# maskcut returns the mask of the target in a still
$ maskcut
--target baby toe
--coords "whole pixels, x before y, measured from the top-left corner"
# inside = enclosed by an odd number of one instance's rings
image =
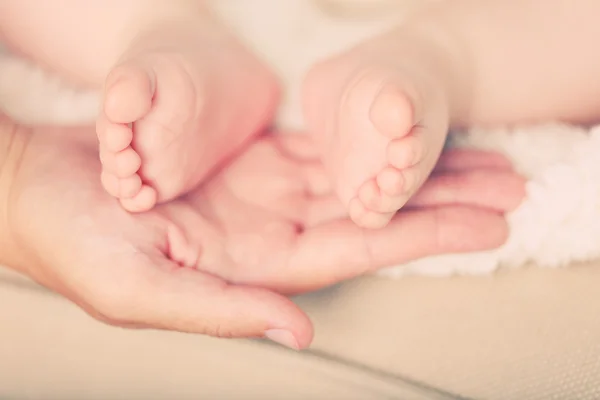
[[[140,177],[136,174],[126,178],[119,178],[115,175],[109,172],[103,171],[101,174],[100,178],[102,186],[107,193],[112,196],[117,198],[126,199],[135,197],[140,191],[142,187],[142,182]]]
[[[370,210],[374,210],[378,211],[381,206],[382,198],[382,194],[379,187],[374,179],[371,179],[361,185],[358,191],[357,197],[365,208]]]
[[[104,171],[102,171],[100,178],[102,186],[106,192],[110,195],[114,197],[119,197],[120,192],[119,185],[119,178],[111,173]]]
[[[141,168],[141,159],[137,152],[135,152],[130,146],[126,149],[118,153],[102,150],[100,153],[100,157],[104,170],[113,174],[118,178],[127,178],[136,173]]]
[[[408,96],[396,87],[391,85],[386,85],[379,93],[374,100],[370,110],[370,117],[371,121],[378,131],[391,138],[399,138],[408,135],[415,123],[414,112],[414,107]]]
[[[376,179],[372,179],[364,184],[359,190],[358,194],[358,198],[368,210],[380,213],[391,213],[395,212],[405,204],[407,200],[407,196],[401,194],[399,195],[389,195],[381,189]]]
[[[367,229],[379,229],[385,227],[393,217],[394,213],[381,213],[367,209],[362,203],[360,199],[356,198],[349,203],[349,215],[351,220],[359,227]]]
[[[424,150],[422,140],[416,135],[411,135],[404,138],[391,140],[387,147],[387,159],[390,165],[400,170],[402,170],[414,166],[422,160],[424,156]]]
[[[119,197],[122,199],[130,199],[135,197],[141,190],[143,185],[140,177],[137,173],[126,178],[119,179]]]
[[[116,124],[109,121],[104,117],[100,117],[96,124],[96,130],[100,146],[110,152],[119,152],[124,150],[131,144],[133,136],[132,130],[129,126],[122,124]]]
[[[157,199],[157,194],[155,190],[147,185],[143,185],[139,191],[134,197],[130,198],[121,198],[120,202],[123,208],[128,211],[134,213],[138,213],[145,212],[150,210],[156,205]]]
[[[404,178],[403,172],[391,166],[385,168],[377,175],[376,180],[378,186],[381,192],[389,196],[399,196],[405,193],[406,180]]]

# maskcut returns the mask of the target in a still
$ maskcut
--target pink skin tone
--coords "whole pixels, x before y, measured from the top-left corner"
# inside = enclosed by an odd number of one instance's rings
[[[431,2],[397,28],[366,41],[347,51],[314,66],[307,76],[304,93],[304,106],[307,123],[317,142],[330,179],[353,221],[365,228],[382,228],[417,191],[430,174],[442,149],[449,127],[525,124],[551,120],[559,120],[577,123],[587,123],[600,120],[600,52],[595,51],[596,41],[600,36],[600,25],[596,20],[600,12],[600,2],[592,0],[454,0]]]
[[[346,74],[355,74],[355,66],[368,59],[371,43],[366,43],[363,55],[361,49],[355,49],[356,54],[346,55],[340,60],[331,60],[315,67],[308,78],[304,96],[306,115],[311,131],[320,145],[323,161],[340,198],[344,203],[352,220],[359,226],[372,229],[384,227],[425,181],[436,163],[444,144],[449,126],[448,107],[444,104],[442,96],[434,90],[416,88],[411,77],[412,71],[373,60],[373,66],[369,66],[349,79]],[[422,98],[424,92],[432,93],[426,100]],[[327,86],[321,84],[326,78],[331,83]],[[331,76],[339,76],[333,83],[329,80]],[[419,104],[427,101],[426,107]]]
[[[314,335],[309,318],[283,295],[313,290],[390,265],[434,254],[482,250],[498,246],[506,239],[507,227],[501,214],[516,207],[524,195],[524,182],[501,156],[476,152],[459,152],[445,157],[432,178],[411,201],[411,208],[401,212],[383,231],[363,231],[344,216],[345,210],[334,194],[319,163],[316,148],[303,136],[269,136],[259,139],[218,175],[186,196],[139,214],[130,214],[104,192],[96,177],[102,166],[92,155],[99,150],[90,128],[17,128],[5,119],[0,124],[0,157],[4,162],[0,173],[1,249],[0,260],[76,303],[91,315],[109,323],[127,327],[167,329],[226,337],[266,337],[292,348],[306,348]],[[393,238],[410,236],[411,240],[399,242]]]
[[[571,122],[598,121],[600,106],[600,81],[596,79],[600,64],[600,52],[593,51],[600,29],[594,18],[600,11],[600,3],[594,0],[455,0],[429,3],[400,27],[366,41],[348,51],[316,65],[307,76],[303,98],[307,124],[313,134],[330,180],[353,221],[363,228],[383,228],[418,190],[434,168],[450,127],[537,122],[541,120],[559,119]],[[104,100],[97,127],[102,165],[101,180],[105,189],[129,211],[144,211],[189,191],[270,122],[278,96],[275,78],[210,15],[201,0],[90,0],[55,0],[61,4],[26,0],[0,1],[0,30],[5,40],[23,53],[74,80],[104,88]]]
[[[101,183],[109,194],[119,199],[125,209],[132,212],[142,212],[152,209],[156,204],[172,200],[194,188],[210,173],[271,122],[278,101],[279,91],[275,76],[269,71],[210,15],[202,0],[106,0],[59,0],[41,3],[36,0],[10,0],[0,3],[0,34],[11,47],[40,63],[74,81],[103,89],[102,109],[98,115],[96,132],[100,143]]]

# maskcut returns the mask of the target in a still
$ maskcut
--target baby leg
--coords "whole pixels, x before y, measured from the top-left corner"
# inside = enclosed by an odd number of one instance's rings
[[[10,0],[0,5],[2,15],[12,15],[16,18],[0,18],[3,35],[17,50],[79,82],[104,88],[102,108],[97,122],[103,186],[130,211],[144,211],[153,207],[155,203],[170,200],[197,186],[211,171],[243,145],[252,135],[261,131],[271,120],[278,98],[277,82],[272,74],[214,18],[201,0],[107,0],[44,2],[33,0]]]
[[[319,143],[323,159],[339,195],[357,224],[372,228],[384,226],[415,192],[428,176],[442,148],[449,126],[462,127],[473,125],[528,123],[555,118],[572,122],[589,122],[600,118],[600,52],[594,51],[595,40],[600,37],[600,25],[594,21],[600,10],[600,3],[594,0],[508,0],[452,0],[425,7],[400,27],[365,42],[347,52],[316,65],[307,77],[303,99],[307,124]]]

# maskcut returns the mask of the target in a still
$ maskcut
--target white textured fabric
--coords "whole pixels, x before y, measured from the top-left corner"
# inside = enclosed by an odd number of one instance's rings
[[[487,131],[472,130],[469,134],[457,137],[458,145],[501,151],[512,159],[517,169],[530,180],[527,184],[527,198],[519,208],[508,216],[511,232],[508,242],[500,249],[482,253],[433,257],[381,272],[388,276],[400,276],[408,274],[422,274],[444,276],[455,274],[482,274],[492,272],[500,266],[519,267],[531,262],[540,267],[562,267],[575,262],[590,261],[600,257],[600,139],[600,126],[590,130],[558,124],[550,124],[542,126],[509,130]]]

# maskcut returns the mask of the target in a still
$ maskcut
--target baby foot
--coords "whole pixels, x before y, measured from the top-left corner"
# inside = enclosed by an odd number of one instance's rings
[[[124,208],[132,212],[149,211],[156,203],[171,200],[194,188],[216,167],[242,146],[252,135],[259,132],[270,122],[276,106],[278,91],[275,79],[262,65],[233,39],[223,34],[218,35],[202,33],[191,30],[184,35],[173,35],[169,32],[161,32],[159,41],[147,40],[151,44],[130,49],[106,79],[102,111],[97,123],[102,169],[101,180],[106,192],[119,199]]]
[[[420,187],[434,167],[445,142],[449,120],[448,108],[441,89],[416,66],[399,64],[396,59],[402,60],[407,55],[391,53],[395,48],[377,43],[383,39],[375,39],[336,58],[315,66],[307,77],[304,94],[305,115],[311,132],[316,135],[315,141],[319,144],[323,160],[339,196],[347,206],[350,217],[357,225],[367,228],[380,228],[385,226],[396,213]],[[374,49],[380,49],[381,55],[374,55]]]

